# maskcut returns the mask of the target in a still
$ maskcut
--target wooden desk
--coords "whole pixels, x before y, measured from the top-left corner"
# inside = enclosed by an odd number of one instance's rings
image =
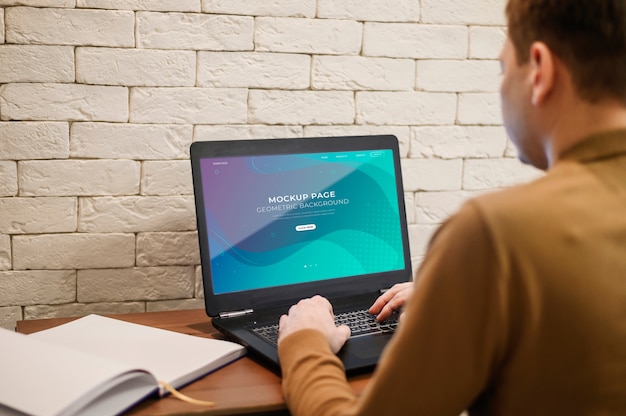
[[[223,368],[200,379],[181,389],[183,393],[201,400],[214,401],[216,405],[210,408],[189,404],[168,396],[162,399],[149,399],[132,408],[127,414],[132,415],[152,415],[199,414],[214,415],[237,414],[288,414],[282,394],[280,383],[280,377],[250,357],[246,356]],[[212,326],[209,318],[203,310],[183,311],[154,312],[112,315],[108,315],[118,319],[198,336],[224,339]],[[76,318],[54,318],[50,319],[17,321],[17,332],[28,334],[62,324]],[[350,384],[357,394],[361,394],[369,379],[369,375],[361,375],[350,379]]]

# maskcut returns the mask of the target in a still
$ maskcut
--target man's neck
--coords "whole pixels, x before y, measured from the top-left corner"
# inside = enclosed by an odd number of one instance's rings
[[[580,142],[600,133],[615,130],[626,129],[626,106],[615,101],[611,100],[592,104],[587,102],[579,101],[575,104],[569,106],[568,111],[564,111],[556,118],[551,130],[551,139],[549,142],[550,148],[547,150],[550,157],[550,165],[553,165],[562,153]]]

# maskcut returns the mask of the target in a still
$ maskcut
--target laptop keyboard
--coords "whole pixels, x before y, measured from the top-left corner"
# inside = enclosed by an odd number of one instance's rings
[[[359,310],[335,315],[335,321],[336,325],[346,324],[351,330],[351,334],[350,338],[353,338],[367,335],[394,332],[398,324],[398,313],[394,313],[388,320],[381,322],[377,322],[374,315],[372,315],[366,310]],[[254,328],[252,330],[261,337],[275,344],[277,343],[278,335],[278,324],[273,324]]]

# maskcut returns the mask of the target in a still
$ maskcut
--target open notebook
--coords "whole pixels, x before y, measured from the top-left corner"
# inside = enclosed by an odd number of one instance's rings
[[[277,371],[276,325],[281,314],[301,298],[319,294],[330,298],[336,314],[367,309],[382,292],[394,284],[412,279],[398,144],[396,137],[390,135],[194,142],[190,148],[206,307],[215,327],[270,363]],[[339,354],[348,372],[371,369],[376,363],[393,330],[393,324],[377,327],[370,316],[367,324],[377,328],[367,333],[351,338]],[[348,315],[349,322],[356,315]]]
[[[119,413],[153,393],[164,395],[166,391],[158,385],[160,380],[178,388],[242,356],[246,352],[242,346],[231,342],[193,336],[122,321],[97,315],[90,315],[53,328],[28,335],[0,329],[0,415],[13,415],[61,416],[70,415],[111,415]]]

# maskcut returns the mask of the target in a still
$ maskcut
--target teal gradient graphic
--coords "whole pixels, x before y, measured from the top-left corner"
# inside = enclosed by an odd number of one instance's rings
[[[404,269],[404,261],[394,163],[391,149],[368,151],[205,159],[201,162],[214,294],[229,293],[238,291]]]

